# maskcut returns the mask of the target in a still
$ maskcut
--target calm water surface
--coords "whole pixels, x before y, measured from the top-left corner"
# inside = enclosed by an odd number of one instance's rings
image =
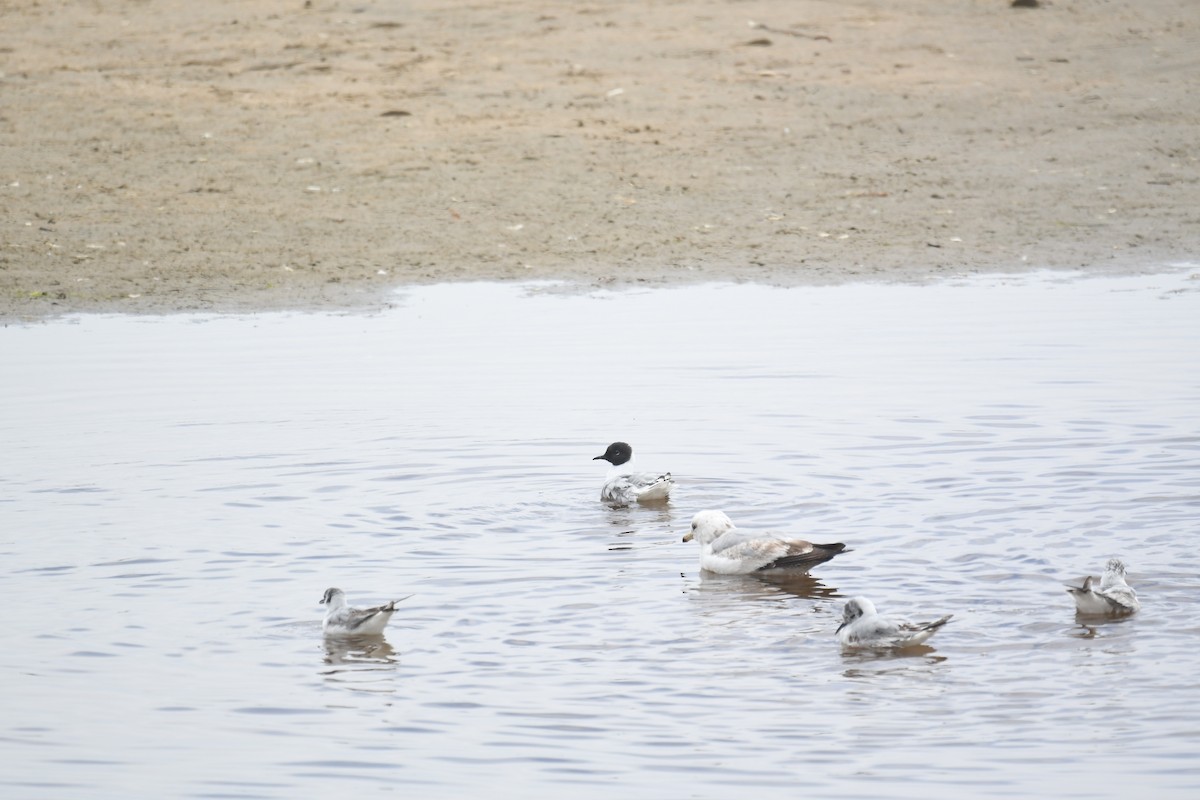
[[[0,662],[0,792],[7,797],[294,797],[341,796],[596,798],[779,798],[1200,796],[1200,281],[1194,270],[1159,277],[1081,280],[1033,276],[921,287],[858,286],[798,289],[722,286],[587,295],[543,287],[464,285],[413,289],[380,316],[96,317],[0,330],[0,552],[9,611]],[[804,579],[783,583],[699,574],[697,547],[679,541],[695,510],[721,507],[745,528],[777,527],[854,548]],[[833,635],[845,596],[867,594],[882,610],[917,619],[956,615],[925,652],[900,658],[842,654]],[[679,485],[669,507],[612,510],[598,503],[603,447],[616,438],[632,442],[644,468],[673,470]],[[1110,555],[1124,556],[1145,608],[1128,621],[1082,625],[1061,583],[1098,570]],[[317,599],[332,585],[363,606],[413,592],[381,642],[323,643]]]

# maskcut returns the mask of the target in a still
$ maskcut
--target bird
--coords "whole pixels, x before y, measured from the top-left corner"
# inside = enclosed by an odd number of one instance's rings
[[[1067,591],[1073,596],[1078,613],[1086,615],[1119,615],[1136,613],[1140,608],[1140,603],[1134,590],[1125,581],[1126,566],[1119,558],[1113,558],[1108,561],[1103,575],[1099,578],[1092,576],[1085,577],[1081,586],[1067,585]],[[1098,588],[1094,588],[1098,581]]]
[[[935,621],[926,623],[914,623],[884,618],[878,614],[874,605],[869,599],[860,596],[851,599],[844,605],[842,622],[837,629],[837,636],[844,647],[901,648],[922,644],[951,619],[953,615],[947,615]]]
[[[713,509],[697,512],[693,518],[690,531],[683,536],[684,543],[695,539],[701,546],[700,564],[702,569],[723,574],[775,573],[785,571],[793,573],[806,572],[812,567],[829,560],[847,549],[843,543],[815,544],[798,538],[789,538],[773,533],[749,533],[737,529],[725,513]]]
[[[368,608],[354,608],[347,605],[344,592],[338,588],[328,588],[319,603],[327,605],[327,611],[323,623],[323,631],[326,636],[341,636],[380,635],[395,611],[395,605],[413,595],[407,596],[380,606]]]
[[[613,442],[602,455],[591,459],[608,461],[611,465],[601,491],[601,500],[617,505],[629,505],[636,502],[641,503],[666,502],[674,485],[670,472],[659,474],[635,471],[632,461],[633,453],[631,446],[624,442]]]

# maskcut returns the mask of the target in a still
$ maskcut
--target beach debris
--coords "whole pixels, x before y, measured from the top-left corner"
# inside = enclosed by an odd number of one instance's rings
[[[752,20],[748,20],[748,24],[751,29],[760,30],[772,33],[791,36],[799,38],[832,42],[832,38],[824,34],[811,34],[789,29],[775,28]]]

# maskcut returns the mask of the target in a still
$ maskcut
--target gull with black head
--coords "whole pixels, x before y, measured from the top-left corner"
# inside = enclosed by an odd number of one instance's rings
[[[605,460],[611,464],[601,491],[601,501],[623,506],[638,503],[666,502],[674,485],[671,473],[638,472],[634,467],[632,448],[628,443],[618,441],[611,444],[603,455],[595,457],[591,460]]]

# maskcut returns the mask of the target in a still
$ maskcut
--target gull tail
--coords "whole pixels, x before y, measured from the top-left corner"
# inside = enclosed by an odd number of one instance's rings
[[[935,621],[929,623],[924,626],[924,630],[928,631],[931,633],[939,629],[952,619],[953,614],[949,614]]]
[[[765,571],[779,569],[790,569],[794,570],[808,568],[821,564],[844,552],[849,552],[843,543],[814,544],[809,551],[805,553],[784,556],[760,568],[760,571]]]
[[[668,499],[670,492],[674,485],[672,477],[670,473],[665,473],[658,476],[647,486],[639,491],[637,495],[637,500],[642,503],[660,501]]]
[[[391,601],[380,609],[383,611],[396,611],[395,605],[414,596],[415,595],[411,594]]]

